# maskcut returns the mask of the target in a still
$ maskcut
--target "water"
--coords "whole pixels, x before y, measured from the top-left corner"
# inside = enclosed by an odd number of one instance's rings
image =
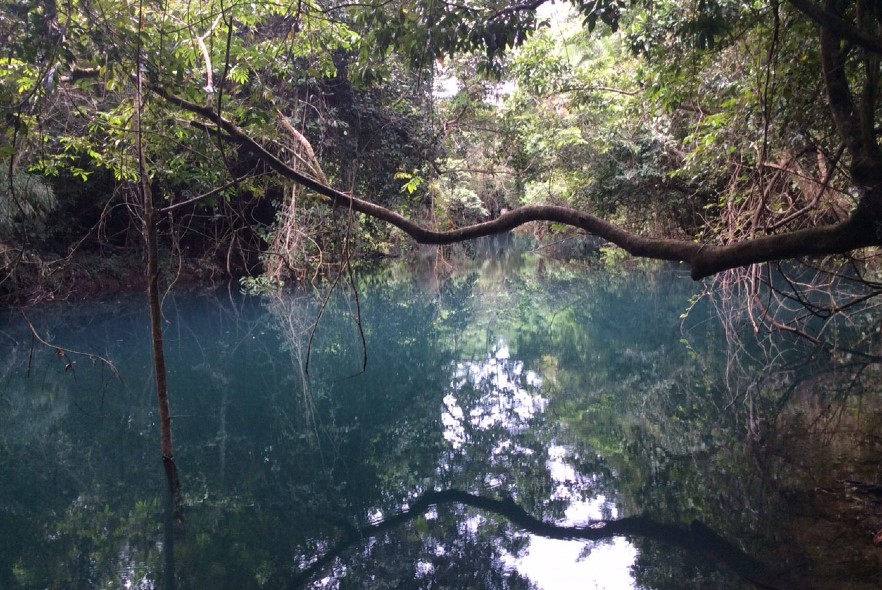
[[[784,434],[748,438],[748,423],[775,394],[751,402],[724,384],[727,347],[710,306],[697,305],[684,322],[680,317],[701,287],[676,268],[621,270],[594,264],[558,264],[530,254],[499,257],[448,279],[390,268],[360,277],[358,297],[350,290],[336,290],[323,310],[323,297],[302,293],[255,297],[228,290],[198,295],[168,295],[164,307],[176,454],[185,498],[185,531],[168,529],[145,301],[138,295],[88,304],[47,306],[25,312],[39,336],[63,350],[34,343],[21,315],[9,314],[0,326],[0,588],[659,588],[748,588],[762,582],[783,587],[838,587],[843,571],[854,572],[854,588],[875,585],[872,545],[862,528],[834,527],[809,493],[818,482],[836,482],[847,464],[851,477],[872,478],[874,452],[857,433],[876,412],[874,399],[861,398],[862,416],[823,430],[830,438],[818,440],[817,398],[800,398],[761,423]],[[836,549],[800,532],[808,527],[837,539]],[[851,417],[850,397],[828,406]],[[829,511],[847,513],[854,505],[835,505]]]

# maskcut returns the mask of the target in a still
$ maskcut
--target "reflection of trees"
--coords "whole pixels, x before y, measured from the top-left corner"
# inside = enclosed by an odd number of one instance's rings
[[[585,293],[584,305],[572,306],[555,317],[555,330],[523,330],[519,351],[554,350],[556,354],[542,359],[548,410],[565,429],[570,461],[578,472],[599,474],[598,483],[626,514],[646,513],[679,523],[697,518],[746,547],[754,547],[799,570],[811,571],[818,586],[838,587],[845,578],[855,586],[875,559],[864,550],[875,527],[882,528],[882,515],[857,510],[855,501],[845,513],[858,518],[866,530],[855,531],[838,512],[845,490],[835,481],[859,472],[863,481],[877,481],[878,450],[871,433],[878,427],[877,370],[858,355],[841,352],[850,343],[870,344],[879,337],[860,327],[872,316],[860,318],[853,307],[850,318],[801,317],[805,330],[813,326],[832,343],[828,352],[790,333],[754,333],[740,297],[725,300],[738,308],[716,307],[711,317],[699,302],[684,324],[688,347],[675,342],[676,326],[664,326],[660,319],[676,317],[676,309],[629,305],[630,279],[616,278]],[[665,547],[639,540],[640,554],[634,571],[640,582],[651,588],[679,588],[683,578],[701,579],[699,562],[671,559]],[[649,300],[657,306],[689,297],[662,283],[651,285]],[[832,574],[831,559],[856,565]],[[853,538],[849,543],[829,543],[818,538]],[[780,321],[793,311],[781,307],[777,312]],[[722,321],[725,339],[711,329]],[[705,581],[709,585],[722,588],[725,583]],[[825,501],[833,489],[838,499]],[[859,554],[862,566],[852,561]]]
[[[12,321],[9,332],[16,336],[1,343],[0,356],[13,361],[3,372],[0,402],[0,471],[3,477],[0,493],[0,588],[77,588],[108,581],[137,580],[157,563],[158,552],[147,539],[157,530],[149,524],[157,509],[156,503],[131,501],[132,490],[150,488],[155,474],[143,468],[151,446],[145,435],[154,409],[149,394],[142,403],[126,397],[144,381],[136,378],[121,384],[101,363],[92,364],[86,355],[60,359],[57,351],[34,345],[25,328]],[[99,315],[83,318],[68,306],[56,305],[33,317],[37,330],[53,343],[116,357],[118,352],[106,330],[109,324],[130,322],[132,310],[122,303],[113,318],[99,314],[106,308],[98,304]],[[116,329],[114,338],[128,336],[127,328]],[[137,351],[137,341],[126,342]]]
[[[552,499],[554,483],[548,468],[551,429],[544,419],[543,413],[547,401],[541,396],[541,380],[536,373],[526,370],[522,361],[509,358],[508,348],[500,341],[484,358],[456,363],[443,401],[445,410],[441,415],[447,447],[441,460],[440,471],[448,485],[468,486],[476,490],[504,489],[510,495],[548,517],[561,517],[564,506]]]
[[[533,587],[528,580],[507,566],[506,556],[519,553],[525,545],[526,537],[511,530],[503,520],[486,519],[457,505],[441,505],[429,508],[418,499],[418,510],[410,509],[386,522],[378,523],[352,531],[326,554],[322,555],[309,567],[298,574],[289,587],[294,588],[308,587],[312,579],[327,576],[321,587],[346,587],[347,583],[374,588],[458,588],[528,590]]]
[[[836,270],[821,271],[808,265],[775,265],[760,271],[759,266],[719,274],[705,294],[716,309],[727,348],[726,381],[733,403],[743,404],[748,414],[749,434],[756,440],[762,439],[764,429],[787,404],[789,397],[804,378],[813,378],[823,371],[837,371],[843,394],[858,394],[864,381],[861,376],[867,367],[882,362],[882,332],[878,329],[880,284],[874,282],[851,262]]]
[[[276,293],[266,299],[266,307],[272,319],[272,323],[281,340],[280,349],[290,356],[290,378],[293,386],[285,393],[299,397],[302,403],[300,410],[287,418],[290,420],[302,419],[308,424],[314,436],[318,438],[320,427],[317,421],[315,401],[309,377],[306,372],[308,365],[310,334],[317,329],[320,318],[312,297],[291,293]]]
[[[878,482],[879,445],[874,441],[879,425],[879,378],[882,343],[878,297],[880,286],[869,273],[851,265],[823,272],[806,265],[776,265],[760,272],[757,267],[718,275],[707,294],[725,331],[726,387],[733,414],[742,416],[746,427],[744,462],[754,466],[744,472],[753,479],[754,511],[777,523],[761,530],[780,561],[790,563],[811,575],[817,587],[862,587],[878,568],[878,552],[868,541],[882,526],[882,509],[849,489],[843,479]]]
[[[463,526],[473,516],[446,509],[449,504],[466,506],[503,518],[517,529],[548,538],[596,541],[619,536],[647,538],[667,546],[680,548],[712,558],[730,568],[742,578],[760,587],[774,588],[774,577],[763,564],[697,521],[687,527],[662,523],[643,516],[598,521],[582,526],[561,526],[535,518],[510,499],[497,499],[453,489],[427,492],[412,500],[406,510],[377,522],[349,530],[343,539],[298,574],[292,583],[291,588],[304,587],[315,577],[326,572],[340,555],[355,545],[366,547],[362,552],[345,563],[356,570],[366,568],[365,576],[356,579],[375,579],[380,581],[378,587],[412,587],[400,583],[415,579],[414,587],[435,587],[427,582],[436,576],[444,577],[442,587],[527,588],[529,583],[513,575],[499,575],[499,564],[488,571],[480,567],[481,563],[502,561],[498,551],[487,554],[488,546],[475,552],[476,545],[468,540],[468,526]],[[431,513],[431,520],[445,520],[439,515],[443,511],[453,516],[458,535],[453,537],[456,544],[452,550],[448,543],[440,543],[430,534],[435,522],[430,524],[425,516]],[[493,538],[515,552],[520,545],[517,532],[494,527]],[[390,546],[389,530],[417,521],[408,534],[395,536]],[[389,560],[376,558],[386,552],[398,558],[399,571],[388,570]],[[383,575],[375,576],[377,560],[381,565]],[[414,540],[418,550],[406,546],[408,539]],[[446,557],[454,557],[463,567],[450,562]],[[443,535],[443,539],[450,540],[450,535]],[[511,578],[518,582],[510,585]]]
[[[705,309],[694,309],[689,335],[692,349],[680,342],[680,327],[674,318],[687,306],[693,286],[670,279],[670,274],[650,272],[605,276],[603,282],[563,277],[550,290],[554,295],[532,294],[529,283],[520,286],[515,311],[513,346],[524,363],[543,376],[542,396],[549,400],[544,420],[555,426],[555,440],[568,449],[563,459],[594,485],[579,492],[584,497],[603,495],[614,502],[620,514],[645,514],[670,522],[687,523],[696,518],[738,541],[755,538],[766,518],[754,510],[758,482],[752,461],[745,454],[737,413],[728,408],[715,374],[699,361],[708,362],[715,354],[713,334]],[[636,572],[648,587],[664,587],[662,580],[676,581],[686,578],[690,567],[685,560],[676,568],[677,559],[667,559],[668,548],[637,539],[641,549]]]
[[[527,588],[530,583],[511,572],[512,557],[523,553],[529,533],[595,540],[594,533],[627,535],[640,550],[634,573],[644,588],[669,588],[693,575],[712,587],[726,587],[732,572],[704,566],[706,553],[671,550],[708,543],[689,523],[696,519],[753,555],[772,555],[785,567],[804,554],[787,546],[809,540],[786,525],[788,499],[804,487],[803,459],[819,470],[852,450],[842,431],[857,426],[852,397],[819,399],[812,393],[837,381],[829,375],[791,381],[765,398],[781,404],[759,445],[745,439],[745,406],[736,403],[718,378],[725,346],[703,301],[685,322],[686,346],[676,316],[687,307],[694,284],[663,271],[595,274],[549,263],[539,266],[527,255],[516,259],[522,270],[496,285],[479,273],[457,275],[428,294],[388,273],[366,276],[359,285],[368,356],[368,371],[360,373],[363,349],[346,293],[334,295],[313,340],[310,375],[303,374],[305,342],[315,316],[315,303],[306,297],[169,299],[167,309],[170,362],[175,389],[184,392],[175,402],[178,451],[187,492],[188,535],[176,545],[181,588],[285,587],[293,571],[322,572],[342,588],[374,576],[395,587]],[[12,561],[34,581],[19,586],[74,586],[70,572],[105,581],[124,569],[142,578],[158,571],[157,528],[159,473],[145,473],[144,460],[152,452],[154,407],[143,377],[144,336],[114,344],[132,317],[103,319],[70,320],[65,342],[82,342],[117,361],[127,386],[107,396],[102,410],[90,370],[78,369],[76,381],[50,358],[37,358],[43,390],[25,394],[5,370],[0,443],[0,466],[17,484],[0,489],[0,524],[16,539],[40,539],[26,547],[5,547],[0,586],[14,588]],[[608,499],[607,521],[654,523],[687,539],[678,545],[667,537],[608,523],[601,530],[564,526],[567,505]],[[841,398],[839,422],[817,417]],[[867,428],[877,405],[865,403],[861,419]],[[573,470],[571,479],[554,476],[553,464]],[[438,489],[467,490],[466,496],[444,496]],[[64,534],[52,541],[48,534],[63,524]],[[38,511],[41,504],[51,507],[57,518]],[[101,412],[82,413],[72,401]],[[500,513],[516,503],[521,513]],[[24,363],[26,347],[13,354]],[[67,573],[47,567],[63,563]]]

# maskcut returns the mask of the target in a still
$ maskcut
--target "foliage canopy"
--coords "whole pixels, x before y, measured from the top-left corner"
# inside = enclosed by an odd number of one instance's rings
[[[636,255],[687,262],[697,278],[755,262],[844,253],[879,244],[882,213],[882,156],[877,137],[882,13],[873,1],[700,0],[686,3],[613,0],[575,0],[566,8],[540,0],[521,4],[492,1],[453,3],[425,0],[347,4],[319,2],[229,4],[224,2],[144,4],[109,0],[59,3],[48,1],[31,10],[13,1],[0,9],[0,29],[9,41],[0,52],[0,93],[6,106],[0,146],[12,178],[25,172],[45,175],[59,190],[75,178],[124,199],[137,174],[133,153],[134,73],[138,63],[149,84],[144,107],[150,182],[163,212],[172,214],[173,236],[215,233],[198,241],[226,251],[227,270],[238,255],[243,271],[253,271],[258,252],[274,277],[304,276],[342,232],[373,250],[389,251],[389,234],[374,222],[391,223],[420,242],[444,244],[505,231],[531,221],[547,221],[597,235]],[[361,213],[365,231],[353,236],[320,202]],[[10,179],[2,198],[22,211],[39,209],[29,193],[16,190]],[[106,197],[67,195],[79,206],[107,212]],[[433,90],[435,81],[459,84],[453,93]]]

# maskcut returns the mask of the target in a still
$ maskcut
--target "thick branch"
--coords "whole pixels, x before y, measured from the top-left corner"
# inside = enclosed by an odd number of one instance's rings
[[[68,83],[72,83],[82,79],[88,79],[98,78],[100,75],[100,68],[96,67],[84,67],[73,65],[71,68],[71,74],[60,77],[61,82]]]
[[[828,29],[836,35],[874,53],[882,54],[882,38],[866,33],[839,16],[820,7],[811,0],[789,0],[790,4],[822,27]]]
[[[485,22],[490,22],[500,18],[501,17],[518,12],[534,12],[541,6],[550,0],[533,0],[535,1],[503,8],[485,18]]]
[[[822,68],[829,101],[830,108],[838,133],[847,147],[853,159],[860,159],[864,151],[863,138],[861,132],[857,109],[849,85],[845,69],[845,57],[840,38],[831,28],[821,27],[820,35]]]
[[[875,101],[876,90],[875,81],[878,76],[878,64],[875,71],[869,72],[860,105],[856,105],[846,71],[846,55],[847,49],[843,46],[842,39],[833,28],[822,26],[820,32],[822,68],[829,101],[829,105],[838,133],[847,147],[852,159],[850,172],[855,181],[860,185],[878,184],[882,176],[880,169],[882,162],[875,136],[874,127]],[[827,0],[826,5],[828,14],[834,9],[834,0]],[[867,59],[867,65],[876,64],[876,59]]]
[[[705,245],[685,240],[651,238],[629,232],[592,214],[560,206],[528,206],[515,209],[489,221],[447,231],[435,231],[424,228],[394,211],[333,189],[289,167],[233,123],[218,116],[213,109],[196,104],[171,94],[161,87],[153,86],[151,90],[170,103],[219,125],[232,141],[239,144],[281,175],[323,196],[332,206],[341,207],[367,215],[397,227],[419,243],[444,245],[507,232],[527,223],[539,221],[558,223],[578,228],[609,241],[635,256],[664,260],[685,262],[691,266],[693,278],[700,279],[728,269],[751,264],[804,256],[817,256],[843,253],[862,247],[880,244],[874,225],[858,214],[843,223],[776,235],[764,236],[724,246]]]
[[[882,163],[882,154],[876,139],[875,126],[876,114],[879,95],[880,71],[880,54],[868,54],[863,57],[865,77],[859,113],[862,137],[865,145],[867,159],[872,162],[872,168],[878,168]],[[871,6],[880,0],[872,0],[866,3],[858,2],[857,18],[859,26],[866,30],[879,31],[874,12]],[[880,174],[877,169],[876,174]]]

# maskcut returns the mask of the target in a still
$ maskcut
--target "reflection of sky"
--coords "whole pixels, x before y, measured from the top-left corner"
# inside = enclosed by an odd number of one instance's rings
[[[604,542],[593,544],[586,556],[587,542],[554,540],[532,535],[525,555],[519,559],[511,558],[510,565],[544,590],[570,589],[574,588],[596,590],[628,590],[637,588],[630,571],[637,556],[637,549],[625,538],[617,537]],[[554,446],[549,449],[548,467],[554,481],[558,483],[553,497],[570,501],[563,519],[557,523],[564,526],[585,525],[592,521],[618,517],[615,507],[602,496],[583,501],[578,493],[590,485],[590,479],[577,472],[565,462],[567,451],[563,446]]]
[[[508,347],[500,343],[495,351],[483,362],[462,362],[457,364],[450,392],[443,399],[447,411],[442,414],[442,422],[445,428],[444,437],[457,450],[467,442],[466,417],[455,394],[468,384],[486,392],[469,412],[468,425],[471,429],[486,430],[496,426],[503,426],[511,432],[524,428],[533,416],[544,411],[547,401],[538,394],[521,387],[521,381],[531,390],[537,391],[541,388],[542,380],[534,371],[524,371],[523,361],[511,361]]]
[[[508,347],[503,342],[484,360],[458,363],[450,390],[444,398],[445,411],[441,414],[445,438],[456,451],[468,444],[467,432],[501,426],[514,435],[528,426],[531,419],[545,411],[548,401],[540,395],[542,377],[534,372],[524,370],[523,361],[511,360]],[[508,556],[507,565],[532,581],[543,590],[569,589],[574,587],[596,590],[629,590],[637,587],[631,575],[631,568],[637,556],[637,549],[623,537],[590,544],[579,541],[562,541],[531,535],[529,545],[522,557]],[[588,524],[592,521],[618,517],[615,507],[602,496],[584,500],[583,492],[593,487],[592,478],[579,473],[566,461],[568,450],[565,446],[554,445],[549,448],[547,467],[552,478],[557,484],[552,499],[568,501],[565,517],[556,524],[568,526]],[[485,392],[466,414],[457,396],[467,384]],[[500,440],[493,454],[522,450],[511,440]]]
[[[628,590],[637,588],[629,570],[637,557],[637,550],[624,538],[614,538],[609,543],[594,547],[586,557],[580,558],[585,546],[584,542],[553,540],[531,535],[529,547],[525,556],[512,562],[513,567],[543,590],[571,589],[576,588],[583,590]]]

